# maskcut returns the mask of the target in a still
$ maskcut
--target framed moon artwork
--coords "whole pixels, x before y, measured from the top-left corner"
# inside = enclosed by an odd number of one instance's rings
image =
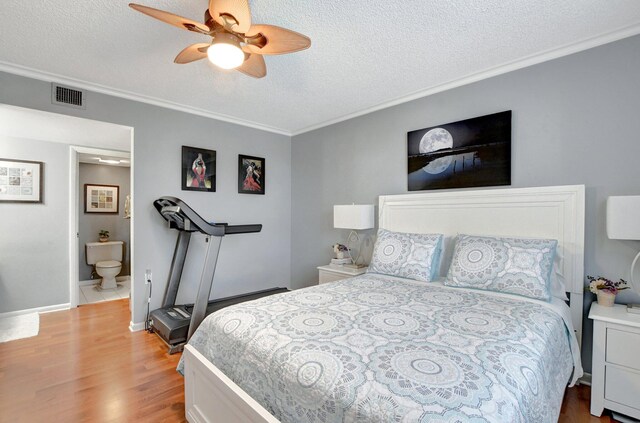
[[[412,191],[490,186],[511,185],[511,110],[408,132],[407,136],[408,148],[408,190]]]

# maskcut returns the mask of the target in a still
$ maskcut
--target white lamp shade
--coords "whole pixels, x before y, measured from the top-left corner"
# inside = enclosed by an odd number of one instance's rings
[[[358,230],[369,229],[374,227],[374,205],[334,205],[334,228]]]
[[[607,199],[606,221],[607,233],[609,239],[627,240],[640,240],[640,196],[612,196]]]

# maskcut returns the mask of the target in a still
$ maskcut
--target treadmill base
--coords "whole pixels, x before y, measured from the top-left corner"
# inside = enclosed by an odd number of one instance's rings
[[[154,310],[150,313],[150,326],[153,332],[168,346],[170,354],[182,351],[187,339],[187,335],[193,310],[193,305],[178,305],[171,307],[165,307]],[[286,288],[272,288],[270,289],[210,301],[206,310],[206,316],[221,309],[229,306],[275,294],[290,291]]]

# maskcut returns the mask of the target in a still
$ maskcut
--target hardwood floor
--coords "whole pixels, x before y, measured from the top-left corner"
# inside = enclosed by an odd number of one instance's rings
[[[128,299],[81,306],[77,309],[41,315],[39,336],[0,344],[0,422],[184,422],[184,404],[183,379],[175,370],[180,354],[169,356],[164,345],[157,337],[144,332],[131,333],[128,329],[129,319]],[[559,421],[564,423],[613,422],[609,417],[597,418],[589,414],[589,387],[581,386],[567,390]]]
[[[74,310],[42,314],[40,321],[40,332],[37,337],[0,344],[0,421],[23,422],[123,422],[131,421],[166,422],[184,422],[184,405],[183,378],[175,370],[180,354],[169,356],[163,344],[157,337],[144,332],[131,333],[128,328],[130,317],[127,299],[80,306]]]

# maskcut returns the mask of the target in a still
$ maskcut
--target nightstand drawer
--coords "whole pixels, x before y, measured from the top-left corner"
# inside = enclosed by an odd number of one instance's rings
[[[319,284],[323,284],[349,278],[361,275],[367,272],[367,267],[352,268],[348,267],[337,266],[329,265],[317,267],[319,274]]]
[[[638,370],[640,370],[640,333],[629,332],[611,328],[607,328],[606,362],[612,363]]]
[[[640,373],[638,373],[612,366],[607,366],[605,372],[605,399],[640,410]]]
[[[319,284],[328,283],[347,278],[350,276],[340,274],[322,271],[320,272],[319,273]]]

